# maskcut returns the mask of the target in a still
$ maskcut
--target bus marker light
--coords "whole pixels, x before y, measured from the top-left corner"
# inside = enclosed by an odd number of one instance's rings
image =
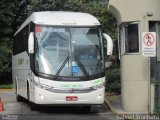
[[[66,101],[77,101],[78,99],[78,97],[76,96],[66,96]]]
[[[40,26],[36,26],[35,30],[36,34],[37,32],[41,32],[42,31],[42,27]]]
[[[98,99],[101,99],[102,97],[102,95],[100,95],[99,94]]]
[[[44,98],[45,97],[41,94],[39,94],[41,99],[43,100]]]

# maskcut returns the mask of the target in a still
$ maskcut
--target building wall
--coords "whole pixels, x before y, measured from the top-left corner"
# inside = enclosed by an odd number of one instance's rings
[[[146,19],[149,20],[159,20],[160,18],[160,13],[159,15],[160,7],[160,1],[158,0],[133,0],[135,1],[131,0],[110,0],[109,3],[110,4],[109,9],[114,15],[117,19],[118,23],[121,24],[122,22],[135,21],[142,21]],[[151,17],[146,17],[146,16],[148,12],[152,12],[153,14],[153,16]]]
[[[146,112],[150,109],[148,109],[149,99],[151,99],[150,104],[151,102],[151,112],[153,112],[154,106],[154,83],[151,83],[151,85],[149,88],[150,73],[149,69],[150,67],[150,63],[149,58],[142,56],[141,47],[142,43],[141,42],[142,36],[142,32],[146,32],[149,31],[149,27],[148,22],[151,21],[160,21],[160,13],[159,15],[160,9],[160,0],[110,0],[109,3],[110,4],[109,9],[110,11],[115,17],[119,26],[123,24],[123,23],[132,22],[139,22],[139,29],[140,53],[138,54],[122,54],[121,57],[121,79],[122,105],[123,109],[128,112]],[[151,92],[151,98],[148,97],[150,97],[149,92]],[[152,14],[151,16],[146,14]]]

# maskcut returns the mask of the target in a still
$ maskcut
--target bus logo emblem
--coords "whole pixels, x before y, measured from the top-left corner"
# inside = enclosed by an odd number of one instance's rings
[[[70,89],[69,92],[72,93],[74,92],[74,89]]]

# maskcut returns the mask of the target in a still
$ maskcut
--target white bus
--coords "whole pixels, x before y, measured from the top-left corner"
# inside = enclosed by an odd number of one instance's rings
[[[28,100],[31,106],[31,109],[35,109],[35,105],[56,105],[54,104],[63,105],[81,105],[87,110],[89,110],[91,105],[102,104],[104,103],[105,81],[105,65],[104,60],[103,45],[102,34],[100,28],[100,24],[98,20],[90,14],[75,12],[54,12],[49,11],[45,12],[36,12],[31,15],[21,26],[15,34],[14,39],[12,61],[12,75],[15,87],[16,93],[16,97],[18,102],[24,98]],[[105,33],[104,36],[108,42],[108,55],[112,55],[112,42],[110,37]]]

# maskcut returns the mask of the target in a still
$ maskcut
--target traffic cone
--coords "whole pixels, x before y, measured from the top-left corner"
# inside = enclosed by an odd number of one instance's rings
[[[1,101],[1,97],[0,99],[0,112],[1,112],[4,110],[3,106],[3,102]]]

